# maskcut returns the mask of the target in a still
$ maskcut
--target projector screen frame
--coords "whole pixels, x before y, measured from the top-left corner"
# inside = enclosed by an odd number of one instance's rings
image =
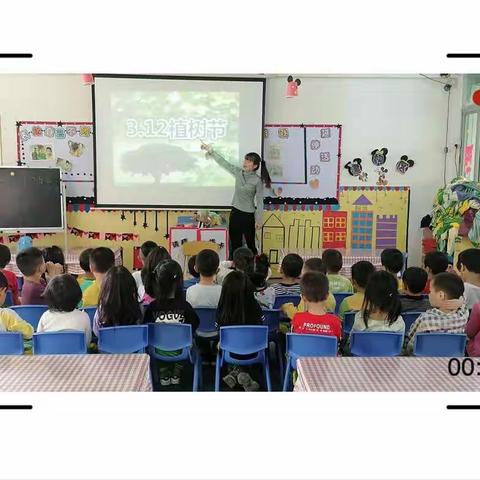
[[[262,105],[261,140],[261,150],[260,155],[263,160],[264,147],[263,136],[265,125],[266,80],[266,77],[245,77],[241,76],[237,77],[225,76],[172,75],[124,74],[112,74],[98,73],[93,75],[94,82],[91,86],[92,108],[93,136],[94,185],[94,204],[96,208],[112,210],[143,210],[147,209],[156,210],[171,210],[194,211],[199,209],[228,210],[233,207],[230,205],[200,205],[197,207],[190,205],[180,205],[176,204],[170,205],[146,204],[141,206],[136,204],[112,204],[98,203],[97,190],[97,158],[95,100],[95,78],[121,78],[144,79],[175,80],[192,80],[215,81],[230,81],[257,82],[262,84]]]

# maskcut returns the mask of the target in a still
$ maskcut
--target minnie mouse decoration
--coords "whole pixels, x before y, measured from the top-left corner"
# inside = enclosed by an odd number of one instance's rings
[[[376,166],[378,167],[386,163],[386,156],[388,152],[387,148],[383,147],[382,149],[378,149],[374,150],[371,152],[372,158],[372,163]]]
[[[301,84],[301,80],[297,78],[294,81],[293,76],[289,75],[287,79],[287,83],[286,98],[290,98],[298,96],[298,88]]]
[[[363,171],[361,163],[363,162],[360,158],[356,158],[352,161],[347,163],[344,167],[344,168],[348,170],[351,176],[358,177],[360,181],[367,181],[368,175],[367,173]]]
[[[414,161],[408,158],[408,155],[402,155],[396,165],[396,169],[399,173],[404,174],[406,173],[408,169],[414,166]]]

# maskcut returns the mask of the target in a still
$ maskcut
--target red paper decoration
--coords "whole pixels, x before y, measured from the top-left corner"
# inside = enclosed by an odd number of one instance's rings
[[[92,74],[82,74],[82,78],[84,86],[85,85],[93,85],[94,83],[94,79]]]
[[[480,89],[474,92],[472,96],[472,102],[475,104],[480,106]]]

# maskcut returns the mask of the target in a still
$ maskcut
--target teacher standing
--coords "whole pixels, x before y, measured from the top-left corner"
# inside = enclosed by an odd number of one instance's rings
[[[245,155],[242,168],[232,164],[218,153],[214,151],[213,146],[202,143],[201,149],[206,150],[206,156],[214,159],[216,163],[235,177],[235,187],[229,221],[229,233],[231,245],[230,260],[236,249],[242,246],[243,235],[249,249],[256,255],[257,251],[255,243],[255,230],[261,228],[262,224],[264,191],[264,187],[271,188],[271,180],[265,163],[257,153],[252,152]],[[256,173],[260,168],[260,176]]]

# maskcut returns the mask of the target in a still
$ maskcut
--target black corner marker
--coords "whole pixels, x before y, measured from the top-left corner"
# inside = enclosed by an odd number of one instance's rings
[[[480,405],[447,405],[447,410],[480,410]]]
[[[480,58],[480,53],[449,53],[445,56],[447,56],[447,58]]]
[[[30,405],[0,405],[0,410],[32,410],[34,406]]]
[[[0,58],[33,58],[33,54],[31,53],[0,53]]]

